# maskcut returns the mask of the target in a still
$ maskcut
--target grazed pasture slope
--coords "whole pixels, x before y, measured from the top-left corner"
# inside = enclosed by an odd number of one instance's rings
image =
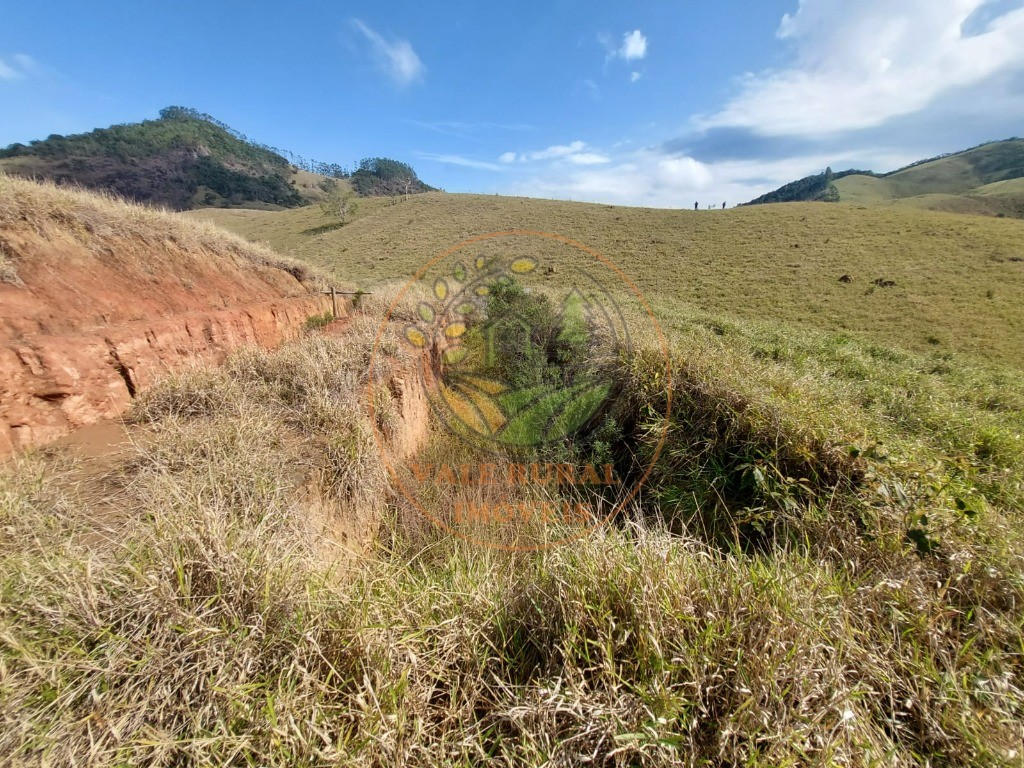
[[[612,259],[648,296],[721,318],[765,320],[796,328],[814,328],[917,351],[959,351],[976,358],[1024,364],[1024,222],[895,209],[866,209],[840,204],[792,204],[719,211],[669,211],[489,196],[426,194],[394,206],[379,202],[347,226],[317,232],[315,208],[278,212],[204,210],[191,213],[334,272],[341,279],[365,288],[381,281],[411,276],[423,262],[466,238],[486,232],[523,228],[556,233],[582,242]],[[875,280],[895,282],[892,287],[878,288]]]

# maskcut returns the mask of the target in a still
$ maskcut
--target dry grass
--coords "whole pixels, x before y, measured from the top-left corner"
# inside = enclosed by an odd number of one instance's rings
[[[21,286],[22,282],[12,258],[11,259],[0,244],[0,282]]]
[[[122,250],[126,242],[138,245],[151,245],[155,243],[171,243],[182,249],[207,254],[208,258],[234,258],[260,266],[274,267],[288,272],[304,283],[315,287],[323,282],[323,275],[305,263],[284,257],[268,248],[201,221],[191,221],[168,211],[126,201],[112,194],[56,185],[51,182],[37,182],[0,174],[0,230],[30,229],[46,237],[73,236],[95,251]],[[0,278],[11,283],[17,266],[12,257],[0,251]]]
[[[617,525],[570,545],[525,554],[488,550],[438,530],[390,502],[358,402],[376,317],[358,316],[343,343],[313,335],[276,353],[241,352],[220,371],[187,373],[141,399],[134,416],[153,435],[120,472],[128,523],[103,544],[79,534],[94,525],[88,508],[61,490],[60,469],[29,457],[6,472],[0,510],[5,542],[0,559],[0,754],[14,762],[120,764],[401,765],[1018,765],[1024,706],[1020,511],[1022,447],[991,432],[1019,428],[1020,386],[986,380],[984,370],[928,371],[929,360],[813,333],[793,337],[769,326],[723,324],[711,331],[700,317],[680,317],[672,330],[679,370],[671,449],[643,504]],[[752,548],[720,541],[682,512],[678,491],[725,487],[744,474],[743,462],[760,466],[769,481],[707,509],[719,521],[758,512],[775,521],[775,531]],[[325,528],[305,502],[311,477],[318,495],[334,499],[342,511],[371,506],[387,524],[374,555],[338,571],[324,543]],[[642,352],[624,370],[635,402],[653,404],[665,393],[646,376],[648,359]],[[924,509],[934,518],[935,550],[923,555],[905,538],[910,513]],[[771,481],[773,469],[806,471],[803,491]],[[973,520],[955,513],[955,494],[982,500]],[[459,452],[441,439],[426,452],[456,461]],[[828,482],[828,467],[852,469],[842,483]],[[506,534],[519,541],[545,532],[520,528]],[[987,450],[968,452],[980,434],[990,435]],[[900,392],[921,392],[897,413]],[[946,487],[929,490],[925,469]],[[631,439],[642,449],[643,419]]]

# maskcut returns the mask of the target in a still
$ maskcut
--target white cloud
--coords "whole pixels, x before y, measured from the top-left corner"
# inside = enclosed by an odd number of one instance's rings
[[[617,52],[619,57],[627,61],[643,59],[646,55],[647,51],[647,40],[640,30],[633,30],[632,32],[628,32],[623,35],[623,41]]]
[[[24,78],[36,68],[36,63],[34,59],[26,54],[18,53],[10,56],[9,63],[0,57],[0,80],[16,80]]]
[[[632,71],[630,77],[630,83],[634,83],[641,79],[643,73],[636,71]]]
[[[370,45],[371,54],[381,70],[400,86],[406,86],[420,79],[425,72],[425,67],[409,42],[403,39],[388,40],[358,19],[353,19],[351,23],[366,39]]]
[[[521,180],[510,191],[517,194],[596,202],[674,207],[691,206],[695,194],[706,196],[713,180],[712,172],[708,167],[694,159],[669,157],[650,151],[643,151],[624,156],[598,169],[584,167],[574,171],[543,172]]]
[[[509,181],[502,190],[509,194],[631,205],[692,208],[696,200],[702,210],[709,205],[720,207],[723,201],[733,205],[750,200],[795,179],[822,171],[826,166],[847,167],[852,160],[836,154],[816,154],[770,161],[758,160],[703,162],[686,155],[667,155],[660,151],[648,148],[611,157],[599,167],[579,167],[551,164],[542,167],[526,166],[532,172]],[[917,157],[883,152],[864,153],[876,168],[897,168]]]
[[[590,166],[601,165],[611,162],[611,158],[602,153],[589,149],[585,142],[577,140],[563,145],[553,145],[542,150],[527,152],[508,151],[499,155],[497,163],[456,154],[419,153],[418,156],[426,160],[485,171],[521,171],[527,168],[549,167],[565,169],[566,162],[572,166]]]
[[[790,68],[747,75],[741,82],[740,93],[715,115],[693,119],[698,128],[729,127],[750,129],[762,135],[812,136],[878,126],[897,116],[915,114],[949,91],[981,83],[995,76],[1024,69],[1024,7],[1009,11],[989,21],[978,35],[966,34],[964,26],[989,0],[862,0],[856,4],[837,0],[801,0],[796,14],[783,16],[777,35],[794,46],[795,62]]]
[[[543,161],[564,162],[580,166],[604,164],[610,162],[610,158],[604,154],[594,151],[583,141],[577,140],[567,144],[550,146],[542,150],[526,152],[516,152],[508,151],[499,156],[499,161],[504,164],[519,163],[538,163]]]
[[[478,170],[495,171],[506,171],[508,167],[497,164],[465,157],[460,155],[446,154],[418,153],[418,157],[430,161]]]
[[[542,150],[524,154],[521,159],[529,161],[536,161],[564,157],[581,152],[586,148],[586,144],[578,140],[566,145],[554,145]]]
[[[569,162],[576,165],[591,165],[604,164],[610,162],[610,158],[602,154],[591,152],[581,152],[567,155],[565,159]]]

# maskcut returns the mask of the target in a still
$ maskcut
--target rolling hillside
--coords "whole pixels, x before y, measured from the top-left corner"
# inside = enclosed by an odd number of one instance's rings
[[[894,205],[942,211],[1019,218],[1024,217],[1024,139],[1012,139],[986,144],[961,152],[915,163],[905,168],[883,174],[847,171],[836,174],[832,182],[838,195],[830,201],[863,205]],[[822,175],[796,181],[756,200],[752,204],[768,202],[809,201],[824,199]]]
[[[281,212],[208,210],[185,215],[203,218],[333,272],[339,280],[364,289],[413,274],[423,262],[472,235],[511,229],[535,229],[572,237],[613,259],[653,300],[665,302],[664,315],[677,314],[680,304],[690,312],[753,321],[768,318],[795,328],[811,328],[925,352],[960,351],[982,360],[1024,361],[1024,222],[987,220],[912,209],[802,203],[697,213],[491,196],[427,194],[398,205],[365,206],[353,222],[343,227],[328,223],[314,206]],[[556,270],[573,268],[552,259]],[[557,284],[557,270],[549,279]]]

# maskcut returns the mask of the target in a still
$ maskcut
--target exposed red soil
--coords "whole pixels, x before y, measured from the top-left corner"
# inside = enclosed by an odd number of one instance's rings
[[[330,310],[330,299],[306,286],[284,269],[255,263],[233,253],[215,253],[166,240],[155,242],[125,241],[122,246],[92,250],[79,239],[65,234],[48,238],[30,229],[0,232],[5,253],[16,265],[22,285],[0,284],[0,455],[31,446],[46,444],[78,427],[119,415],[129,406],[131,399],[163,374],[199,363],[219,362],[232,350],[249,343],[271,348],[298,334],[308,317]]]

